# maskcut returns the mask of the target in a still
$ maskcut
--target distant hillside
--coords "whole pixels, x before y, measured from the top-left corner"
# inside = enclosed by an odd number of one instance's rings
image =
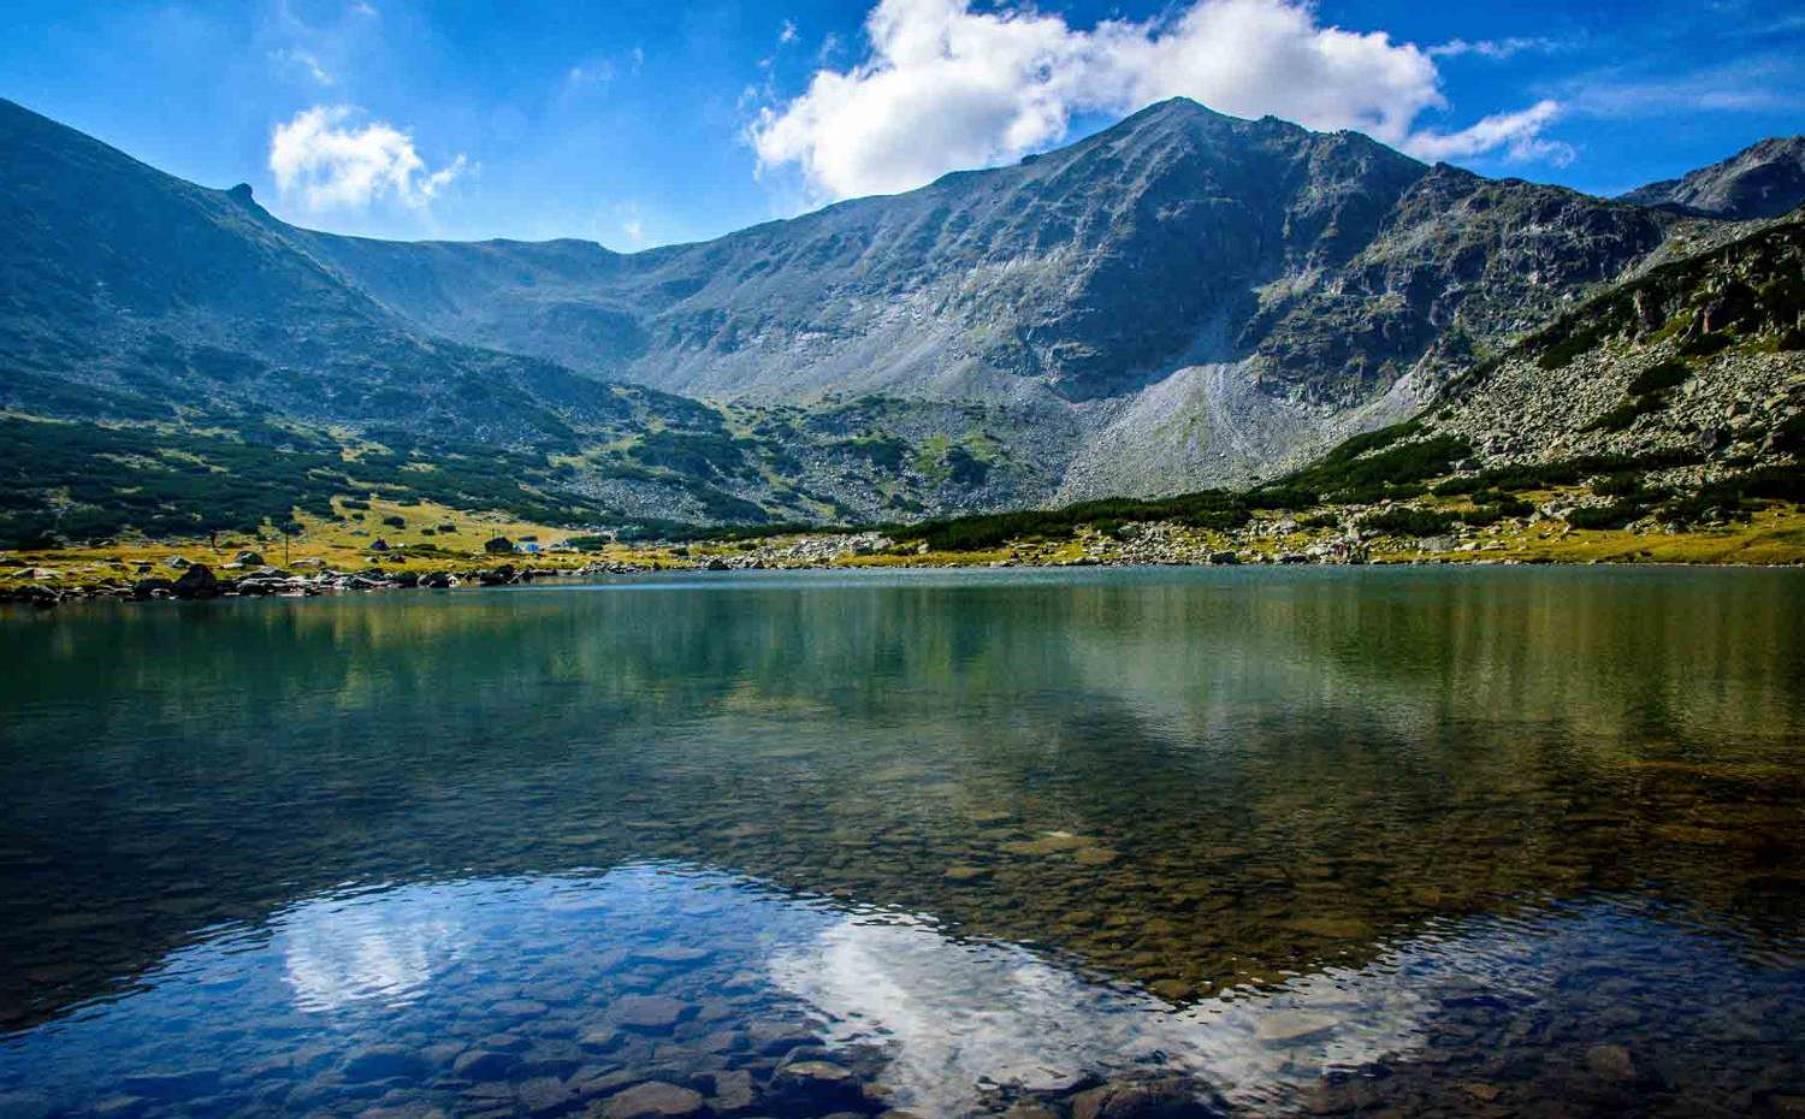
[[[1789,212],[1805,201],[1805,136],[1764,140],[1719,163],[1692,171],[1682,178],[1649,184],[1622,196],[1621,201],[1650,206],[1668,205],[1711,216],[1739,220],[1773,218]]]

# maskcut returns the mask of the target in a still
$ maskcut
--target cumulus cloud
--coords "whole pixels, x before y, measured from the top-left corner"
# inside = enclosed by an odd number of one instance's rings
[[[1124,113],[1169,97],[1185,95],[1222,112],[1248,117],[1272,114],[1319,130],[1358,129],[1390,144],[1407,145],[1420,114],[1445,106],[1435,62],[1427,51],[1379,32],[1360,33],[1320,24],[1313,8],[1299,0],[1194,0],[1167,17],[1141,22],[1108,20],[1089,30],[1073,28],[1061,16],[1019,6],[974,12],[970,0],[880,0],[865,22],[871,50],[866,60],[845,70],[820,69],[800,97],[762,109],[748,130],[761,170],[794,165],[817,196],[831,198],[900,191],[922,184],[951,169],[1008,161],[1063,139],[1074,113]],[[1526,139],[1510,150],[1530,155],[1536,151]]]
[[[1468,158],[1501,149],[1511,158],[1518,160],[1538,159],[1564,166],[1573,160],[1575,153],[1569,145],[1540,137],[1543,129],[1561,114],[1562,106],[1554,100],[1544,100],[1525,110],[1488,116],[1468,128],[1453,132],[1423,131],[1412,135],[1404,145],[1405,150],[1425,160],[1444,160]]]
[[[360,113],[351,106],[315,106],[273,129],[268,162],[282,196],[299,199],[309,210],[364,209],[378,201],[390,197],[412,208],[426,205],[467,167],[463,154],[439,170],[429,170],[409,135],[380,120],[357,124]]]

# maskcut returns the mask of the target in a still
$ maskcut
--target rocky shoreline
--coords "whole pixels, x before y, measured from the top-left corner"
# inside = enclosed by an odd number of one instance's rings
[[[796,547],[761,547],[744,552],[664,559],[595,561],[576,566],[519,566],[511,563],[419,572],[367,567],[349,571],[322,567],[304,573],[265,564],[242,574],[206,564],[183,562],[177,575],[107,576],[92,582],[64,582],[54,569],[26,568],[23,582],[0,587],[0,602],[45,607],[88,601],[200,601],[235,598],[310,598],[338,594],[524,585],[542,580],[678,572],[714,573],[887,569],[1268,566],[1328,565],[1443,566],[1595,565],[1603,561],[1500,554],[1473,543],[1442,549],[1443,541],[1427,541],[1436,547],[1378,553],[1358,538],[1335,537],[1292,549],[1263,550],[1212,546],[1161,533],[1153,530],[1125,543],[1088,541],[1076,549],[1048,544],[1022,546],[1003,558],[950,554],[884,555],[881,563],[848,562],[843,554],[811,554]],[[1614,562],[1645,566],[1664,562],[1648,557]],[[1683,566],[1750,566],[1684,561]],[[1794,560],[1777,566],[1803,566],[1805,559]]]

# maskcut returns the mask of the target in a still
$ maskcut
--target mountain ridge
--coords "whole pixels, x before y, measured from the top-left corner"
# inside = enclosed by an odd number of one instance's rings
[[[1805,196],[1805,136],[1766,138],[1721,161],[1694,170],[1679,178],[1650,183],[1619,196],[1620,200],[1642,205],[1674,207],[1683,212],[1737,220],[1756,220],[1778,217],[1797,207]]]
[[[915,192],[855,200],[708,241],[623,254],[586,241],[389,242],[300,229],[268,213],[243,185],[222,192],[185,182],[8,101],[0,103],[0,401],[16,412],[90,422],[295,424],[393,434],[424,456],[445,438],[527,456],[531,501],[578,519],[904,518],[1110,495],[1151,496],[1273,477],[1345,436],[1409,416],[1452,374],[1654,261],[1730,234],[1736,223],[1416,162],[1358,133],[1316,133],[1273,118],[1235,119],[1180,99],[1153,106],[1100,133],[1011,167],[952,173]]]

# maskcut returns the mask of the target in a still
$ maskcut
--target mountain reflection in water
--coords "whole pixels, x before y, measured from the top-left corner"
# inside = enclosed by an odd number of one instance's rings
[[[0,774],[19,795],[0,824],[1,1092],[46,1093],[80,1080],[77,1052],[118,1044],[157,1070],[219,1064],[218,1094],[274,1040],[323,1052],[283,1076],[283,1106],[369,1107],[354,1052],[386,1038],[415,1091],[431,1094],[465,1047],[518,1032],[541,1095],[563,1102],[639,1051],[640,1035],[581,1042],[625,998],[678,998],[689,1009],[660,1044],[683,1046],[760,1021],[808,1029],[871,1080],[936,1110],[1137,1064],[1194,1073],[1229,1103],[1363,1106],[1371,1093],[1407,1111],[1494,1101],[1531,1087],[1610,1110],[1633,1098],[1681,1114],[1729,1099],[1757,1109],[1799,1094],[1799,944],[1805,839],[1805,584],[1787,573],[1498,571],[1112,572],[645,580],[608,586],[5,615]],[[683,944],[707,957],[659,958],[652,945]]]

